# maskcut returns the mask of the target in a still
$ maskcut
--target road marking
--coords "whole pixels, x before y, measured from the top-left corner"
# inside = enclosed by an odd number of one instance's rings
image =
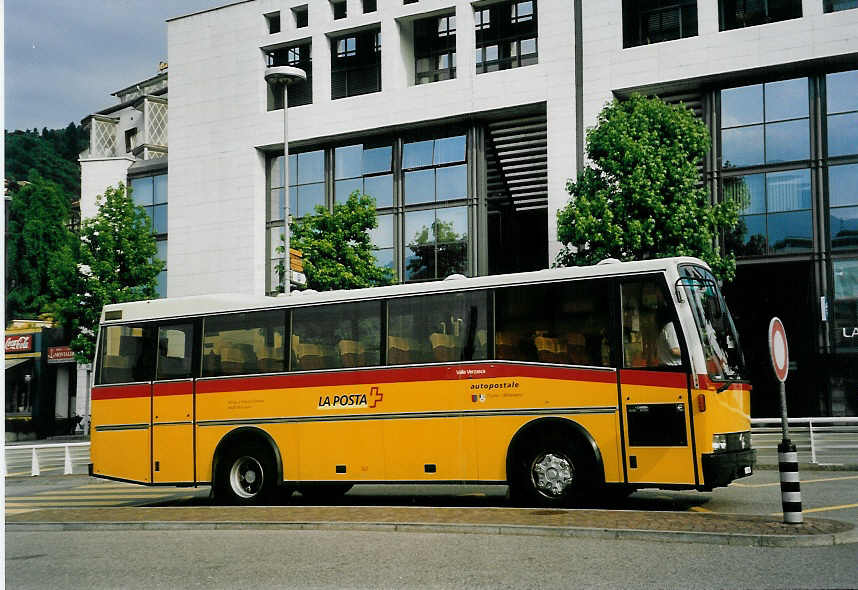
[[[688,509],[691,511],[705,513],[710,513],[713,511],[699,506],[693,506]]]
[[[823,507],[802,510],[802,513],[811,513],[829,511],[837,510],[854,508],[858,508],[858,503],[844,505]],[[777,513],[772,513],[771,516],[779,516],[783,515],[782,511]]]
[[[842,477],[818,478],[819,479],[802,480],[800,484],[848,480],[858,479],[858,476],[844,476]],[[733,482],[731,486],[750,488],[758,488],[779,486],[780,482],[767,483],[761,484],[748,484]]]
[[[7,507],[4,512],[8,515],[13,515],[31,512],[35,511],[36,509],[32,509],[19,508],[11,509]]]
[[[47,501],[68,500],[72,501],[79,500],[108,500],[113,498],[120,499],[148,499],[153,498],[157,499],[170,497],[176,494],[164,494],[161,496],[154,496],[150,494],[121,493],[110,495],[61,495],[48,494],[33,496],[17,496],[8,498],[7,501],[15,502],[16,501]]]

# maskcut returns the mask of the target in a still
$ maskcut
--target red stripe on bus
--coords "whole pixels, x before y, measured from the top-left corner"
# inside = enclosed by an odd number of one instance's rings
[[[189,395],[193,393],[193,382],[189,380],[187,381],[163,383],[154,383],[153,396]]]
[[[112,386],[100,386],[92,389],[92,401],[125,398],[146,397],[150,397],[150,384],[145,384],[124,385]]]
[[[683,388],[687,388],[687,376],[685,372],[660,371],[634,370],[621,370],[621,383],[624,385],[637,385],[657,387]]]
[[[197,394],[230,391],[338,386],[404,382],[529,377],[591,382],[616,383],[616,377],[614,372],[591,369],[534,366],[510,364],[490,364],[486,365],[465,365],[437,367],[411,367],[376,369],[357,371],[230,378],[199,381],[196,388]]]

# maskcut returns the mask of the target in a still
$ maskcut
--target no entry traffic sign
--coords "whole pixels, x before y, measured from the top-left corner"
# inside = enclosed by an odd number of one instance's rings
[[[774,372],[776,377],[781,383],[785,382],[788,372],[789,358],[787,341],[784,327],[779,318],[773,317],[770,323],[768,333],[768,340],[770,355]]]

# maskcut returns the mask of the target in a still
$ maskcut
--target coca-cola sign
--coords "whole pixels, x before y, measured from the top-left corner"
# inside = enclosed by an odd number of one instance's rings
[[[29,352],[33,352],[33,334],[27,334],[23,335],[9,335],[5,337],[5,353],[8,354]]]

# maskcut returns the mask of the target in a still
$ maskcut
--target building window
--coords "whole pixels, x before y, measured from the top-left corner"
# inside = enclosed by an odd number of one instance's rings
[[[294,218],[310,214],[316,205],[330,206],[342,203],[356,190],[376,199],[378,226],[370,234],[379,266],[391,269],[400,281],[434,280],[457,273],[471,274],[469,251],[473,222],[465,134],[446,137],[402,139],[390,137],[290,154],[289,183],[290,207]],[[281,284],[278,271],[284,255],[276,250],[282,243],[286,192],[282,155],[270,155],[268,163],[267,267],[269,274],[266,292],[277,293]]]
[[[808,89],[808,78],[795,79],[729,89],[721,91],[721,116],[722,168],[755,166],[803,160],[808,160],[810,155],[810,135]]]
[[[829,13],[849,9],[858,8],[858,0],[824,0],[824,12]]]
[[[537,4],[535,0],[529,0],[524,2],[506,2],[475,10],[476,44],[476,70],[478,74],[534,64],[538,63],[537,40],[537,20],[536,16]]]
[[[307,75],[306,80],[290,84],[288,90],[288,101],[290,107],[312,104],[312,74],[311,41],[278,49],[268,52],[267,59],[269,66],[281,66],[286,65],[302,69]],[[268,110],[277,110],[283,108],[283,99],[282,88],[273,88],[269,84],[268,89],[269,95]]]
[[[132,153],[137,146],[137,135],[138,131],[136,127],[135,128],[127,129],[125,132],[125,149],[126,153]]]
[[[304,28],[308,26],[308,5],[298,6],[299,7],[292,8],[292,13],[296,28]]]
[[[344,0],[332,0],[331,5],[333,13],[334,20],[345,19],[347,15],[347,2]]]
[[[827,137],[828,151],[828,157],[846,156],[858,154],[858,70],[830,74],[826,76]]]
[[[269,34],[279,33],[281,30],[280,13],[278,12],[268,14],[264,15],[266,22]]]
[[[805,252],[810,251],[813,245],[810,170],[804,169],[727,177],[724,182],[725,197],[737,200],[741,204],[739,229],[742,233],[741,244],[734,249],[741,256]]]
[[[151,176],[131,178],[129,182],[133,202],[143,207],[151,221],[151,228],[156,240],[157,258],[164,261],[165,266],[157,277],[157,288],[158,296],[162,298],[167,296],[167,234],[168,230],[167,223],[167,173]]]
[[[858,351],[858,258],[833,260],[833,279],[834,289],[833,308],[834,340],[835,348],[840,351],[854,352]]]
[[[289,154],[289,185],[288,189],[290,218],[302,217],[314,213],[316,206],[326,206],[325,155],[324,149],[299,153]],[[283,281],[278,269],[284,257],[284,253],[277,250],[283,243],[285,220],[286,189],[284,185],[284,157],[281,155],[270,158],[268,174],[269,196],[267,210],[268,250],[269,277],[268,292],[277,292]]]
[[[404,143],[402,159],[403,181],[403,204],[406,208],[403,221],[405,250],[404,277],[407,281],[443,278],[451,274],[468,272],[468,251],[469,229],[467,200],[468,194],[468,179],[466,159],[466,137],[462,135]]]
[[[377,0],[364,0],[362,5],[363,9],[363,13],[369,13],[377,11]]]
[[[719,23],[721,31],[730,30],[802,17],[801,0],[719,0]]]
[[[376,203],[378,227],[371,231],[371,237],[377,262],[380,266],[395,270],[394,249],[394,180],[392,167],[393,161],[392,157],[393,147],[389,141],[378,144],[356,144],[338,147],[333,150],[334,174],[334,204],[344,203],[354,191],[374,197]]]
[[[625,48],[694,36],[698,35],[697,16],[697,0],[623,0],[623,27],[624,31],[623,44]]]
[[[438,17],[433,17],[415,21],[414,26],[415,84],[422,84],[455,78],[456,58],[456,16],[451,14]]]
[[[332,39],[332,64],[331,68],[332,84],[332,99],[336,99],[381,91],[381,34],[379,30],[375,29],[352,34]]]

